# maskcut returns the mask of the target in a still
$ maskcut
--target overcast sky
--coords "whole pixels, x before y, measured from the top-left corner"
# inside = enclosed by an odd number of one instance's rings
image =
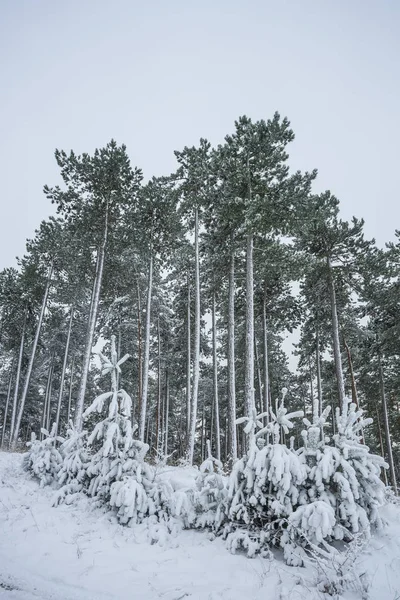
[[[53,153],[55,148],[89,152],[113,139],[126,144],[133,163],[144,170],[145,177],[169,173],[174,167],[173,150],[197,143],[202,136],[217,144],[232,130],[234,120],[243,113],[255,119],[271,117],[275,110],[288,117],[297,137],[290,150],[292,168],[320,170],[316,190],[331,189],[341,200],[343,217],[362,216],[366,221],[366,233],[382,244],[393,237],[395,228],[400,228],[400,204],[398,194],[400,122],[399,98],[400,0],[157,0],[25,0],[1,0],[0,41],[1,68],[0,117],[1,212],[0,217],[0,268],[15,264],[15,256],[24,253],[25,241],[52,209],[42,192],[43,185],[59,182]]]

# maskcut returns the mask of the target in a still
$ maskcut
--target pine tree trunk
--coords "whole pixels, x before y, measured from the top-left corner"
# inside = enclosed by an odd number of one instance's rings
[[[393,457],[389,423],[386,395],[385,392],[384,379],[382,363],[380,351],[378,353],[379,374],[380,382],[381,398],[383,410],[384,422],[385,433],[387,449],[387,453],[390,473],[391,477],[391,482],[394,493],[397,495],[397,486],[395,470]]]
[[[149,367],[150,341],[151,311],[152,285],[153,283],[153,255],[151,250],[148,280],[148,288],[146,314],[146,330],[144,356],[142,386],[142,398],[140,416],[139,436],[141,441],[144,441],[145,427],[146,422],[147,402],[148,389]]]
[[[17,408],[19,388],[19,384],[21,376],[21,371],[23,355],[25,339],[26,330],[27,312],[25,311],[24,323],[22,332],[19,353],[16,377],[15,381],[12,414],[11,418],[9,438],[9,449],[12,445],[13,434],[15,425],[15,421],[17,412]]]
[[[54,371],[55,353],[53,353],[52,362],[50,372],[49,388],[48,393],[47,410],[46,423],[45,427],[50,433],[51,429],[51,401],[52,395],[53,381]]]
[[[245,402],[246,414],[250,417],[255,407],[254,398],[254,300],[253,277],[253,236],[250,232],[247,236],[246,267],[246,333],[245,356]]]
[[[168,454],[168,444],[169,424],[169,412],[170,396],[169,381],[169,377],[168,366],[165,373],[165,447],[164,452],[166,457]]]
[[[56,421],[56,434],[59,429],[59,425],[64,385],[65,376],[69,349],[71,334],[73,318],[73,309],[71,306],[67,337],[63,363],[61,376],[59,393],[57,406]]]
[[[336,374],[340,411],[342,410],[345,393],[344,381],[340,347],[339,332],[339,327],[337,310],[336,295],[331,262],[330,257],[327,257],[328,278],[331,301],[332,326],[333,346],[334,359]]]
[[[230,259],[229,282],[228,315],[228,348],[227,359],[228,381],[228,410],[229,420],[230,454],[233,462],[237,459],[237,447],[236,424],[236,403],[235,380],[235,339],[234,335],[235,321],[235,312],[234,308],[235,292],[235,258],[232,250]]]
[[[140,292],[139,281],[137,281],[137,287],[138,309],[137,313],[138,337],[138,416],[141,412],[142,396],[142,350],[141,327],[141,309]]]
[[[347,356],[350,375],[351,379],[352,397],[352,402],[356,404],[357,408],[359,408],[359,404],[356,385],[353,367],[352,359],[350,349],[344,338],[343,337],[343,341]]]
[[[47,300],[51,284],[51,279],[53,271],[53,263],[50,264],[48,275],[44,295],[42,300],[42,304],[34,340],[32,345],[31,354],[28,366],[23,390],[20,402],[15,428],[12,439],[12,448],[14,449],[18,440],[19,433],[27,395],[28,391],[38,342],[47,302]]]
[[[266,420],[266,424],[270,423],[269,422],[270,398],[269,368],[268,361],[268,341],[267,337],[268,333],[267,321],[266,300],[266,285],[265,283],[264,291],[262,311],[263,311],[263,329],[264,363],[264,394],[263,396],[264,400],[264,404],[263,411],[267,413]]]
[[[85,344],[81,378],[76,406],[75,421],[75,426],[78,431],[82,431],[84,403],[88,376],[92,351],[94,335],[100,298],[100,294],[102,282],[105,256],[105,251],[108,235],[108,205],[107,203],[104,229],[103,234],[103,239],[98,252],[96,264],[96,272],[94,286],[92,296],[91,308]]]
[[[193,462],[197,417],[198,392],[200,369],[200,283],[199,260],[199,226],[198,209],[196,206],[195,213],[195,313],[194,336],[194,349],[193,372],[193,377],[192,398],[190,420],[190,429],[187,450],[187,460],[191,466]]]
[[[160,327],[159,314],[157,319],[158,339],[158,353],[157,376],[157,400],[156,423],[156,455],[158,455],[160,447],[160,435],[161,409],[161,350],[160,331]]]
[[[319,397],[314,395],[314,387],[313,374],[312,370],[311,361],[309,363],[310,386],[310,391],[312,407],[312,415],[313,419],[317,418],[318,417],[319,407]]]
[[[0,448],[3,448],[4,443],[4,439],[7,422],[8,411],[11,394],[12,380],[14,362],[14,358],[11,365],[10,372],[9,381],[7,391],[6,402],[4,411],[4,415],[2,433],[1,437]]]
[[[191,389],[191,304],[190,281],[190,275],[188,270],[187,277],[187,352],[186,375],[186,440],[189,440],[190,431]]]
[[[72,398],[73,380],[73,376],[75,360],[75,354],[72,359],[71,370],[70,374],[70,378],[69,393],[68,398],[67,419],[67,428],[69,427],[69,423],[71,416],[71,404]]]
[[[316,330],[316,365],[317,383],[318,405],[318,409],[319,417],[322,413],[322,387],[321,370],[320,349],[319,326],[317,321]]]
[[[216,307],[215,292],[212,299],[212,331],[213,353],[213,389],[214,399],[215,421],[216,451],[216,458],[221,461],[220,427],[219,408],[218,385],[218,374],[217,351],[217,342],[216,319]]]
[[[379,414],[378,407],[376,403],[375,405],[376,415],[377,419],[378,433],[380,445],[381,456],[385,461],[385,455],[383,441],[382,432]],[[387,469],[383,469],[384,482],[387,487],[388,485],[388,480],[386,470]]]
[[[54,352],[51,357],[49,367],[47,380],[46,385],[44,401],[43,406],[42,420],[41,429],[45,429],[47,426],[47,417],[48,413],[49,395],[51,382],[53,366],[54,356]],[[40,431],[40,441],[43,437],[42,431]]]
[[[259,400],[257,408],[257,412],[260,413],[262,412],[263,402],[263,398],[262,381],[260,365],[259,357],[257,339],[255,334],[254,337],[255,360],[257,373],[258,390]]]

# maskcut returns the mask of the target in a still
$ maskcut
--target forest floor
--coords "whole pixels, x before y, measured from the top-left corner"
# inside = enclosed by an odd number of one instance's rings
[[[205,532],[181,531],[175,536],[160,536],[158,543],[150,543],[155,531],[144,524],[133,528],[123,527],[115,522],[113,516],[91,507],[86,498],[71,506],[52,507],[53,490],[42,488],[21,469],[21,455],[0,452],[0,600],[279,600],[319,600],[332,598],[350,600],[400,600],[400,506],[389,505],[381,509],[388,525],[383,532],[375,535],[349,568],[345,591],[334,596],[318,591],[316,584],[322,577],[315,567],[299,568],[285,566],[278,553],[272,560],[230,554],[221,539],[211,540]],[[360,590],[359,581],[363,581],[368,593]]]

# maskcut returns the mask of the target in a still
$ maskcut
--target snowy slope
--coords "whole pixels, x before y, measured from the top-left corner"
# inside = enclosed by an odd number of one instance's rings
[[[164,538],[161,531],[159,542],[151,544],[151,538],[155,534],[144,525],[129,529],[116,524],[111,516],[90,508],[85,498],[78,505],[51,507],[52,490],[39,488],[21,469],[21,455],[0,453],[0,600],[156,600],[181,600],[187,598],[193,600],[314,600],[333,597],[317,591],[315,584],[318,576],[312,568],[298,569],[288,567],[279,560],[251,559],[229,553],[220,539],[211,541],[204,532],[182,531],[175,537]],[[359,558],[358,572],[368,572],[371,600],[395,600],[400,597],[400,507],[388,506],[383,511],[390,524],[383,534],[373,538],[369,547]],[[340,597],[349,600],[361,599],[361,592],[349,589]],[[171,470],[169,477],[189,482],[192,476],[189,471],[178,475]]]

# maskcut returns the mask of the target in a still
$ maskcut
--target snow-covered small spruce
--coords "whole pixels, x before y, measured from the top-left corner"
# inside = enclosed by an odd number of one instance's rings
[[[37,440],[35,433],[31,433],[31,441],[26,444],[30,448],[23,458],[23,467],[39,480],[41,487],[52,484],[56,481],[62,462],[62,457],[57,447],[57,442],[63,442],[63,437],[57,436],[56,429],[56,424],[53,424],[51,431],[42,428],[41,432],[44,436],[43,440]]]

